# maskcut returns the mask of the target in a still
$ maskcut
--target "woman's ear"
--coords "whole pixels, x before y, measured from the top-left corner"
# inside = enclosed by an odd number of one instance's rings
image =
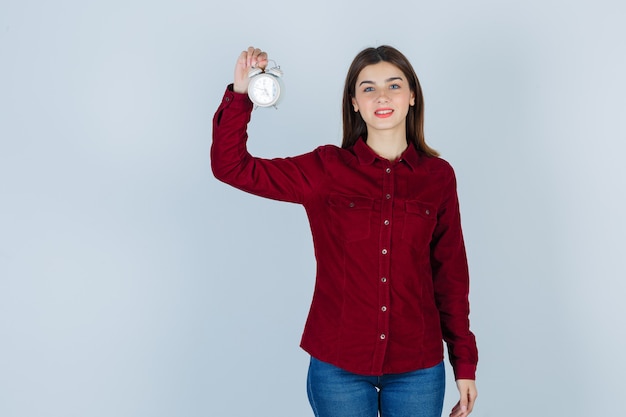
[[[415,93],[413,92],[411,92],[410,102],[410,106],[414,106],[415,104]]]
[[[351,101],[353,106],[354,112],[358,112],[358,105],[354,97],[352,97]]]

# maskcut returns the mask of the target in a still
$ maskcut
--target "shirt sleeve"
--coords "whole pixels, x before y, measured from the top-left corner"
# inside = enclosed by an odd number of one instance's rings
[[[438,221],[431,246],[431,261],[436,302],[440,314],[441,326],[444,340],[448,347],[448,355],[455,374],[455,379],[474,379],[478,360],[478,355],[474,333],[470,332],[469,313],[469,274],[465,247],[462,233],[458,198],[456,187],[456,179],[452,169],[449,165],[449,177],[444,186],[442,202],[438,212]]]
[[[247,126],[250,120],[253,106],[247,95],[233,92],[232,84],[227,87],[220,105],[213,118],[213,140],[211,148],[211,165],[214,176],[219,180],[249,193],[272,199],[296,203],[303,203],[319,181],[324,168],[319,155],[320,150],[295,157],[268,159],[254,157],[247,151]]]

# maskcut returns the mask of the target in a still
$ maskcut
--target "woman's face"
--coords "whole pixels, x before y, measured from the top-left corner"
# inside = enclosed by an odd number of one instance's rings
[[[365,122],[368,130],[368,136],[377,132],[406,135],[406,117],[410,106],[415,105],[415,96],[404,73],[397,66],[384,61],[367,66],[362,70],[357,79],[355,89],[355,94],[352,100],[354,110],[360,112],[361,116]]]

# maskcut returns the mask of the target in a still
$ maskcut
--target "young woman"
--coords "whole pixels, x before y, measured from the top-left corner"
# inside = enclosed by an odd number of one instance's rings
[[[251,47],[241,53],[236,65],[234,83],[227,88],[213,121],[212,168],[216,178],[244,191],[268,198],[303,204],[310,221],[317,263],[317,273],[314,294],[300,346],[311,355],[307,384],[310,403],[316,417],[377,417],[441,417],[445,386],[442,339],[446,342],[461,398],[449,416],[464,417],[471,413],[477,394],[474,381],[478,357],[475,339],[469,327],[469,278],[453,169],[424,140],[422,91],[416,74],[405,56],[390,46],[364,49],[355,58],[347,74],[343,98],[343,142],[341,148],[327,144],[301,156],[268,160],[251,156],[246,149],[247,136],[246,129],[253,107],[247,95],[248,71],[253,67],[265,68],[269,59],[265,52]]]

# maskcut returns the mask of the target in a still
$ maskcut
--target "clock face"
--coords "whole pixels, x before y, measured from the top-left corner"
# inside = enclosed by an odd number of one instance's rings
[[[271,75],[260,75],[252,79],[249,86],[249,95],[254,103],[260,106],[271,106],[278,100],[279,90],[278,82]]]

